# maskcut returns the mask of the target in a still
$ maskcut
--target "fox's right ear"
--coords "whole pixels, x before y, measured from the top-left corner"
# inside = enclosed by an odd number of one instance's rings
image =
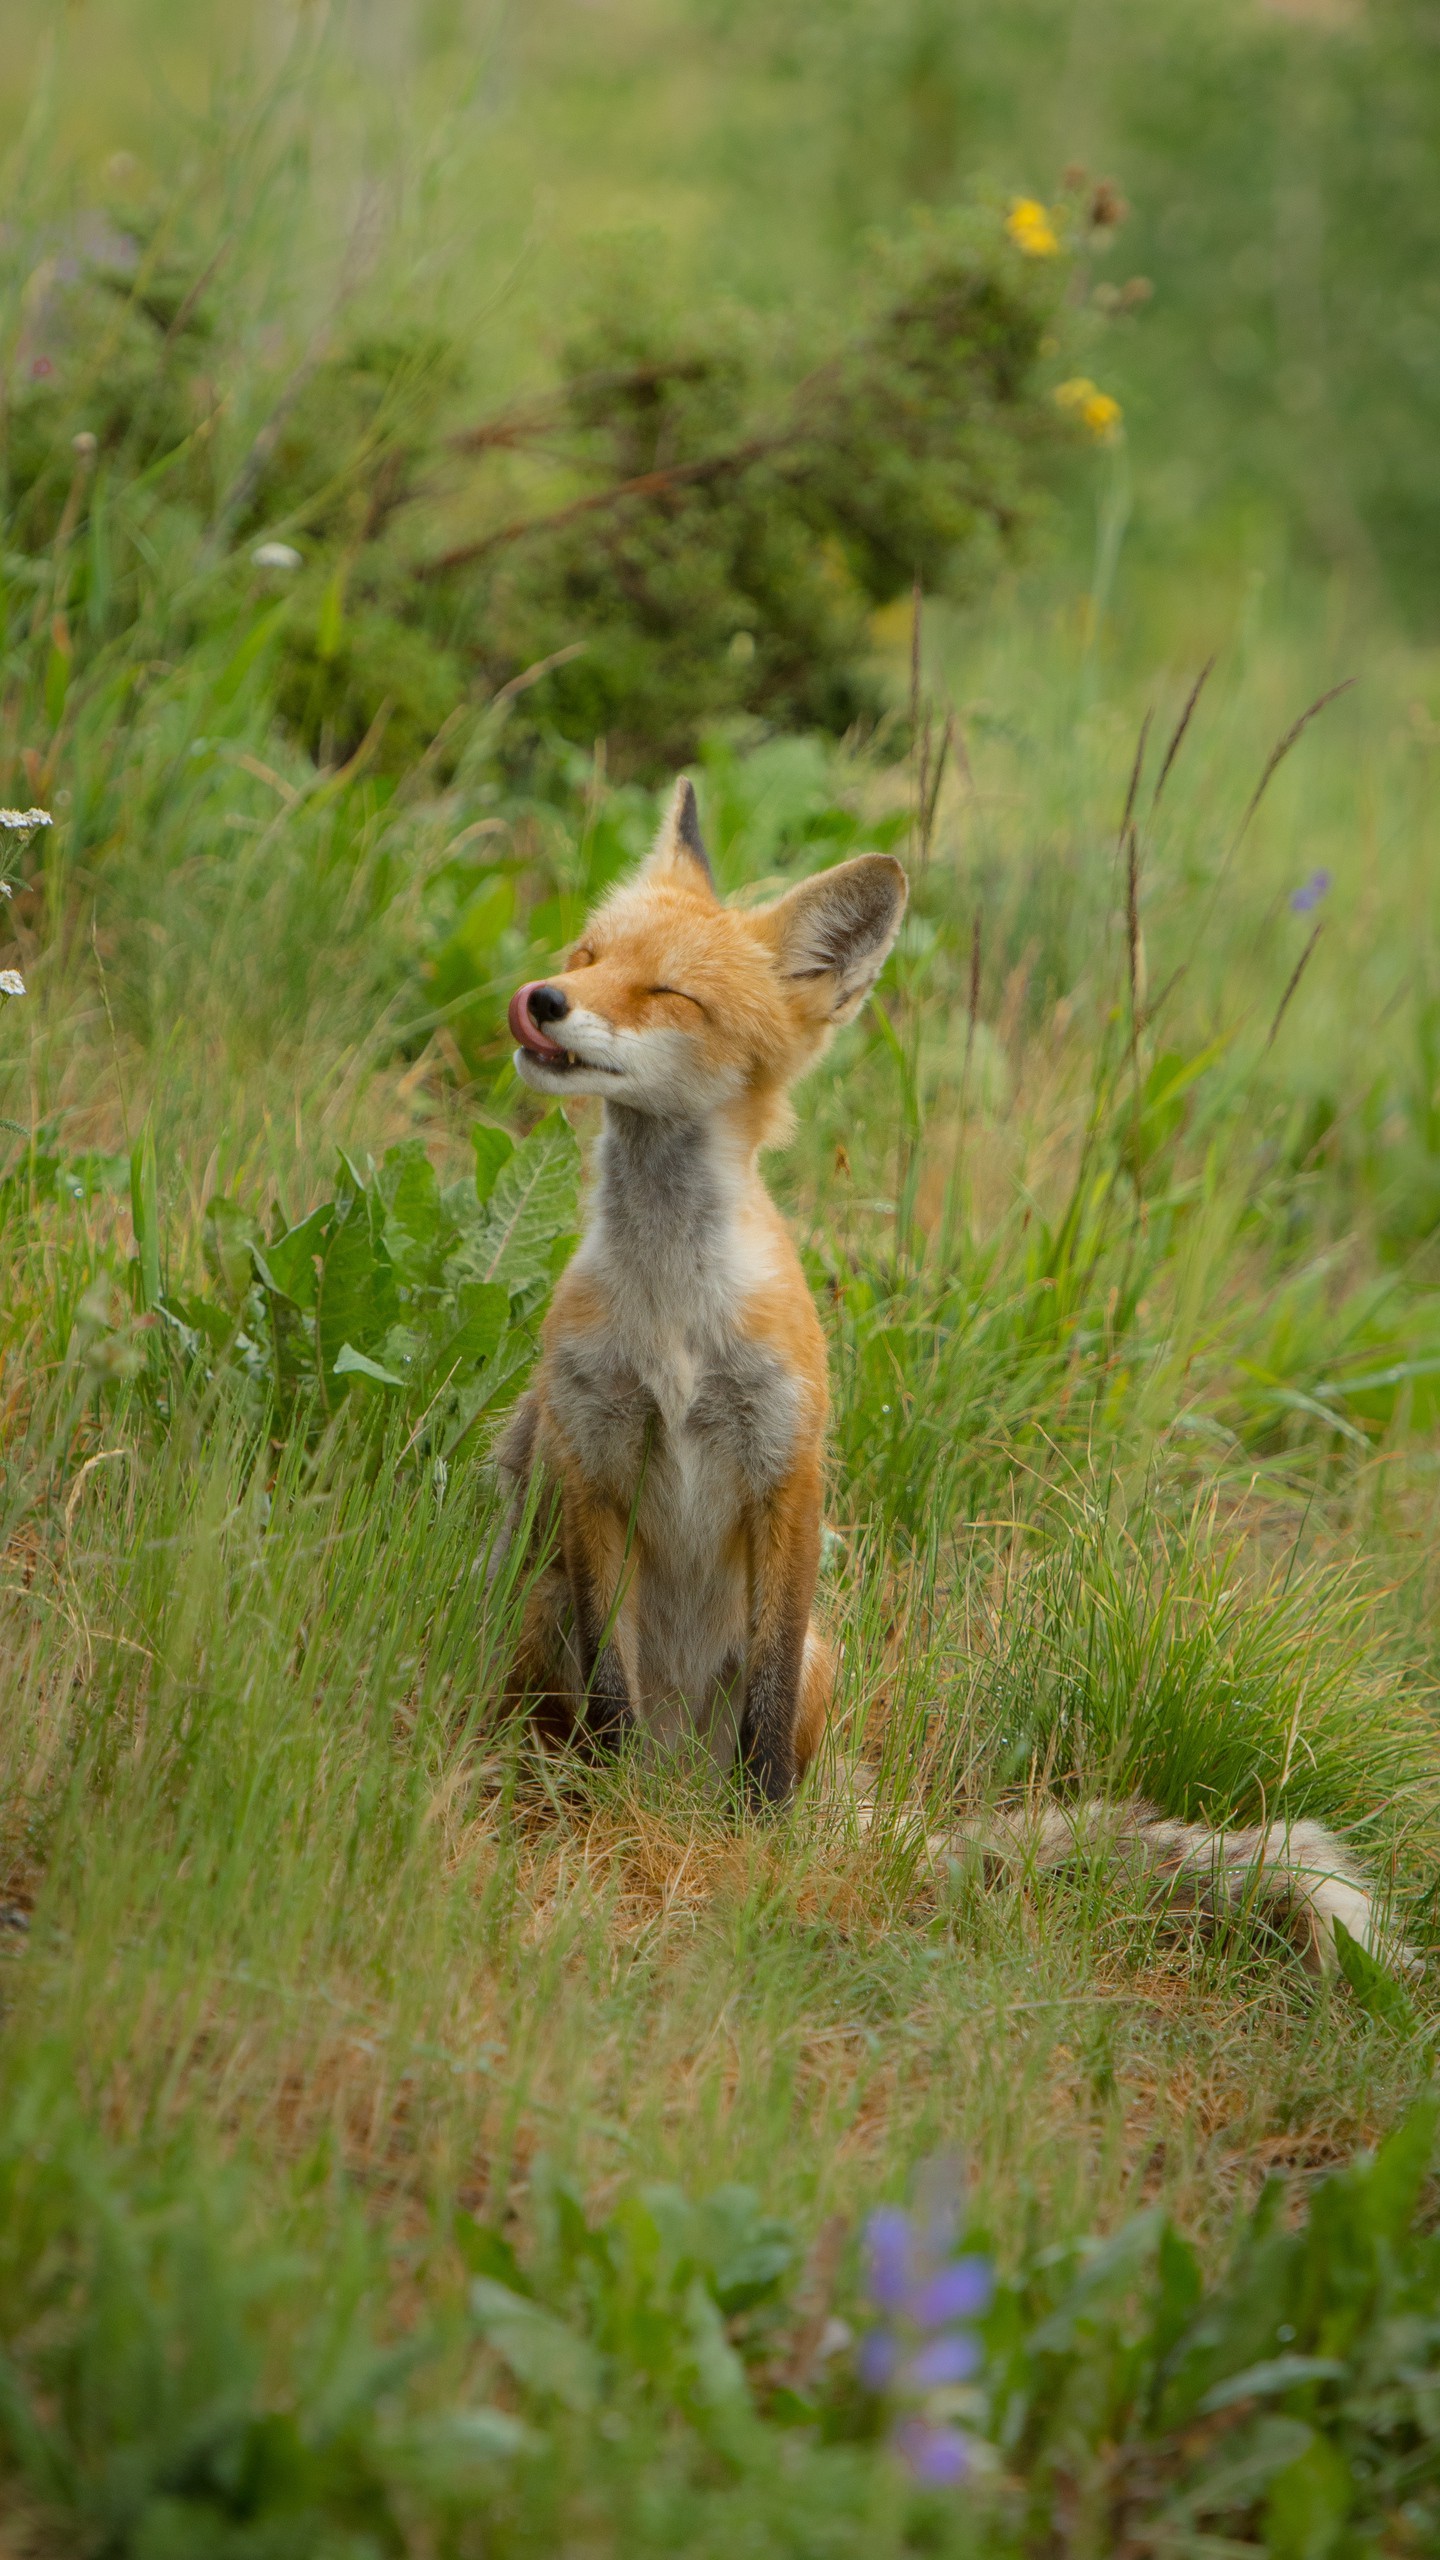
[[[655,844],[642,869],[642,878],[664,871],[680,877],[693,887],[703,886],[713,894],[714,882],[710,862],[700,829],[698,806],[694,787],[688,777],[679,778]]]
[[[783,977],[814,992],[816,1014],[839,1026],[855,1017],[869,993],[898,934],[908,898],[908,882],[903,866],[893,855],[862,855],[798,884],[759,917]]]

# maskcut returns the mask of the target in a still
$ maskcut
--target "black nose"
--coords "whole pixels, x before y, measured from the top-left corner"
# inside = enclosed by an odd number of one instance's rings
[[[542,1026],[563,1019],[570,1009],[569,1000],[564,991],[555,986],[541,983],[530,991],[528,1001],[529,1012],[533,1021]]]

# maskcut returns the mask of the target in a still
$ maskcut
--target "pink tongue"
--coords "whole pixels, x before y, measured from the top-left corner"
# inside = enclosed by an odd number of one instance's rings
[[[519,1045],[540,1056],[558,1057],[564,1054],[559,1044],[553,1041],[531,1018],[528,1006],[529,987],[522,987],[513,995],[508,1008],[508,1021],[511,1034]]]

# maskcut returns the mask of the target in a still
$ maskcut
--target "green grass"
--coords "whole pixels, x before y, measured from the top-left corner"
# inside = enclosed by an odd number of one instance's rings
[[[752,49],[713,97],[694,82],[725,13],[685,18],[662,78],[648,9],[586,19],[563,80],[552,13],[477,54],[477,94],[509,100],[486,141],[424,65],[386,108],[362,47],[261,116],[243,79],[177,137],[127,54],[125,75],[187,250],[235,229],[213,360],[226,390],[190,481],[122,467],[38,550],[9,529],[0,798],[54,807],[8,916],[29,995],[0,1003],[0,1898],[0,2108],[0,2550],[161,2555],[1105,2550],[1164,2510],[1175,2550],[1400,2551],[1434,2531],[1430,2422],[1393,2341],[1435,2312],[1425,2123],[1435,1996],[1314,1983],[1258,1924],[1206,1939],[1101,1872],[996,1882],[917,1858],[912,1817],[1025,1789],[1134,1788],[1193,1818],[1319,1816],[1344,1832],[1423,1953],[1439,1946],[1435,1417],[1440,1406],[1440,988],[1428,803],[1440,698],[1432,655],[1264,523],[1269,582],[1215,529],[1176,566],[1152,458],[1099,455],[1058,499],[1064,540],[972,604],[926,606],[924,698],[957,728],[927,847],[912,826],[915,772],[878,741],[715,735],[696,768],[721,877],[742,895],[880,836],[910,855],[915,902],[881,1001],[813,1077],[773,1173],[830,1332],[835,1409],[824,1605],[844,1645],[834,1765],[783,1824],[752,1825],[676,1771],[544,1761],[499,1705],[518,1588],[486,1578],[496,1499],[477,1458],[438,1456],[407,1394],[374,1381],[271,1415],[214,1329],[182,1339],[164,1306],[230,1305],[216,1261],[218,1194],[276,1235],[405,1140],[467,1186],[477,1122],[527,1127],[500,1030],[503,1001],[647,837],[652,796],[573,744],[517,779],[501,715],[480,705],[459,761],[316,766],[279,719],[274,591],[206,532],[323,300],[347,169],[405,172],[361,298],[471,328],[488,408],[534,376],[527,337],[555,263],[495,291],[504,189],[552,163],[557,237],[592,203],[671,226],[676,260],[765,299],[724,136],[784,130],[786,81]],[[885,2415],[804,2344],[831,2313],[862,2323],[861,2220],[958,2151],[971,2231],[1004,2279],[986,2334],[1001,2476],[984,2497],[919,2493],[878,2441]],[[132,22],[115,11],[29,138],[16,201],[40,223],[122,133],[95,80]],[[1343,2364],[1235,2417],[1195,2415],[1205,2292],[1204,2389],[1279,2352],[1253,2301],[1294,2282],[1296,2352]],[[828,312],[846,305],[845,225],[816,221],[775,257]],[[659,83],[708,143],[681,185],[645,120]],[[477,2279],[534,2303],[528,2346],[487,2325]],[[1308,703],[1357,678],[1302,734],[1243,824],[1271,750]],[[861,1832],[836,1781],[853,1755],[877,1772],[877,1820]],[[907,629],[876,627],[877,675],[903,712]],[[196,32],[146,16],[191,105]],[[1157,806],[1159,761],[1199,669],[1216,662]],[[1132,861],[1120,817],[1147,712]],[[1411,2118],[1375,2172],[1344,2166]]]

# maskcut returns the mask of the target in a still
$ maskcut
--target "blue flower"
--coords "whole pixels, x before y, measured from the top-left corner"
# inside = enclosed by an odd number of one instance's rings
[[[1328,870],[1321,868],[1314,871],[1305,882],[1291,893],[1289,901],[1290,908],[1296,913],[1310,913],[1322,901],[1332,884],[1332,875]]]
[[[911,2283],[912,2236],[909,2217],[900,2207],[881,2207],[871,2215],[866,2226],[867,2284],[872,2300],[880,2310],[898,2312],[905,2307]]]
[[[974,2256],[962,2256],[915,2289],[906,2307],[918,2326],[926,2329],[980,2316],[988,2306],[993,2289],[993,2272],[987,2260]]]
[[[864,2231],[865,2281],[879,2320],[860,2342],[856,2358],[856,2380],[875,2399],[889,2401],[891,2446],[917,2479],[932,2487],[954,2486],[973,2469],[974,2448],[963,2430],[952,2423],[955,2405],[944,2397],[972,2381],[984,2363],[981,2344],[969,2325],[989,2307],[994,2280],[990,2261],[974,2253],[952,2255],[962,2227],[963,2183],[956,2161],[929,2162],[920,2174],[915,2210],[883,2206],[870,2215]]]
[[[925,2343],[904,2367],[899,2378],[904,2387],[921,2392],[957,2385],[971,2379],[981,2364],[981,2351],[975,2337],[962,2332],[952,2330]]]
[[[857,2371],[863,2388],[877,2396],[888,2390],[895,2377],[901,2361],[902,2351],[899,2341],[889,2329],[878,2328],[871,2331],[861,2340],[857,2355]]]
[[[972,2458],[969,2440],[959,2430],[943,2425],[933,2425],[919,2417],[909,2418],[895,2431],[895,2448],[916,2478],[930,2487],[955,2487],[969,2474]]]

